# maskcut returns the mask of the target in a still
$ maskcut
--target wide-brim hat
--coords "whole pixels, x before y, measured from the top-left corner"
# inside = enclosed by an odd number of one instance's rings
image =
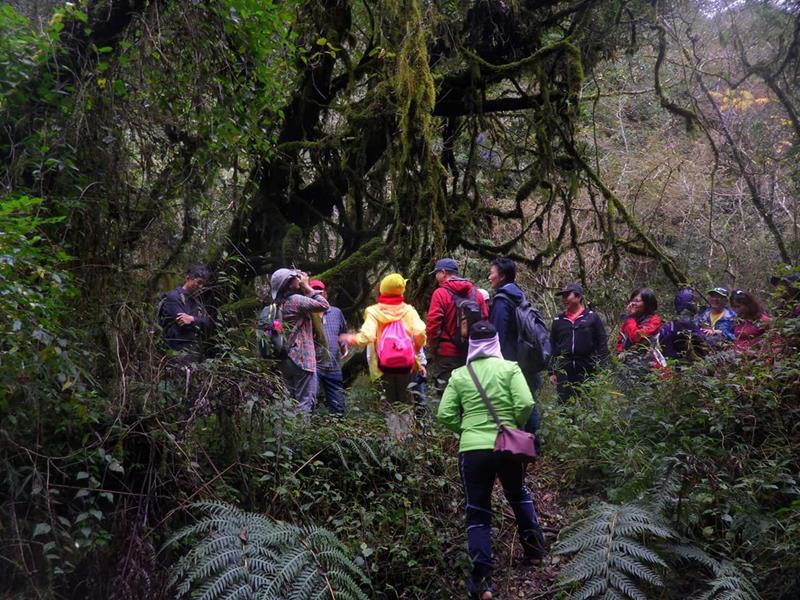
[[[293,278],[299,278],[302,276],[302,272],[296,269],[280,268],[273,273],[270,279],[271,294],[274,301],[278,296]]]

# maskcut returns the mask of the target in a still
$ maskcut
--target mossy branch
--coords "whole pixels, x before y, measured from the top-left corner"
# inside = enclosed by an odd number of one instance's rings
[[[670,112],[681,117],[685,120],[687,131],[692,132],[696,124],[699,124],[699,120],[696,114],[689,110],[681,107],[669,100],[666,96],[661,85],[660,70],[666,54],[666,32],[663,26],[657,24],[652,26],[657,32],[658,38],[658,52],[654,68],[654,83],[656,95],[658,96],[661,106]]]
[[[351,278],[375,268],[382,258],[385,258],[386,250],[386,245],[381,237],[374,237],[362,245],[359,250],[341,261],[333,267],[321,273],[315,275],[315,277],[327,282],[345,281],[346,279]]]
[[[684,282],[689,281],[688,277],[675,263],[644,230],[614,192],[610,190],[586,161],[581,157],[576,148],[570,144],[568,149],[573,157],[591,180],[598,188],[609,203],[614,208],[631,230],[635,232],[651,255],[659,260],[666,275],[676,286],[681,286]]]

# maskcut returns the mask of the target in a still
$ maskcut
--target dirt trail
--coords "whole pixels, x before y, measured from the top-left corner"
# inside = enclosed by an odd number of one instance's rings
[[[497,482],[493,499],[493,506],[495,511],[503,507],[503,522],[501,530],[493,533],[493,540],[496,566],[493,580],[496,600],[527,599],[549,599],[554,597],[557,591],[555,583],[561,568],[563,559],[548,553],[540,566],[525,566],[518,564],[523,552],[517,538],[516,525],[511,508],[505,503],[499,482]],[[526,479],[533,495],[536,508],[545,536],[548,549],[554,543],[559,531],[568,523],[570,516],[568,510],[555,487],[556,476],[548,470],[547,464],[544,460],[541,464],[528,467],[528,475]]]

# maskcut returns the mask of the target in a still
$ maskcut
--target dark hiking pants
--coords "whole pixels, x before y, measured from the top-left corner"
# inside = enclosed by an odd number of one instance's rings
[[[532,559],[539,559],[544,555],[543,538],[531,494],[524,483],[525,465],[510,458],[499,455],[492,450],[474,450],[460,453],[459,464],[465,495],[467,540],[468,552],[472,560],[472,569],[468,582],[468,591],[472,594],[491,588],[491,580],[494,563],[492,551],[491,530],[491,499],[495,478],[499,477],[507,500],[511,506],[515,515],[520,539],[526,556]]]

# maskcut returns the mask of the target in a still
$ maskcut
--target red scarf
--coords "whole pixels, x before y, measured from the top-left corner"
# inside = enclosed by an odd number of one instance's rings
[[[386,295],[380,294],[378,300],[378,302],[382,304],[393,305],[399,305],[404,303],[404,297],[401,295]]]

